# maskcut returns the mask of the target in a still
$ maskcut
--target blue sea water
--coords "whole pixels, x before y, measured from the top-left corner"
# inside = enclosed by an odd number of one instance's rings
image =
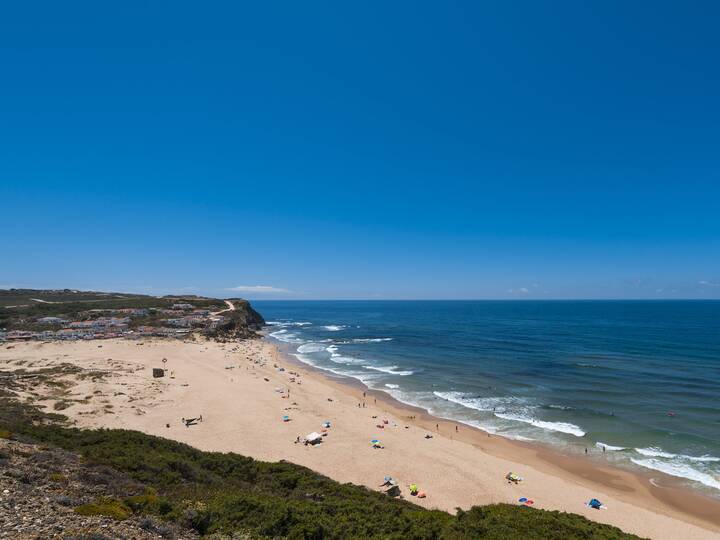
[[[269,336],[288,345],[299,360],[337,376],[355,378],[408,404],[419,406],[438,416],[454,419],[505,437],[561,445],[570,451],[584,452],[585,448],[621,465],[661,471],[720,497],[720,301],[257,301],[252,303],[269,322]]]

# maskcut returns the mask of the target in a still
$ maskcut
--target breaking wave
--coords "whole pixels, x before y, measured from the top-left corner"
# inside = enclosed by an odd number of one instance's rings
[[[657,458],[639,459],[631,458],[631,461],[637,465],[658,471],[669,475],[699,482],[706,486],[720,490],[720,481],[711,475],[700,471],[687,464],[676,462],[667,462]]]
[[[319,352],[327,350],[329,348],[324,345],[317,343],[311,342],[300,345],[297,349],[297,352],[302,353],[308,353]]]
[[[597,448],[603,449],[603,447],[606,451],[617,452],[629,450],[628,449],[627,447],[614,446],[599,441],[595,444]]]
[[[709,456],[692,456],[680,454],[675,454],[666,452],[654,447],[650,447],[648,448],[635,448],[635,451],[640,454],[647,457],[671,459],[679,459],[688,461],[703,462],[720,462],[720,458]]]
[[[585,432],[578,426],[574,424],[563,422],[553,422],[538,420],[534,418],[526,416],[500,413],[495,413],[495,416],[502,419],[526,423],[542,429],[564,433],[579,437],[585,436]]]
[[[406,370],[402,370],[398,371],[398,366],[386,366],[388,367],[380,366],[373,366],[365,365],[364,368],[366,369],[373,370],[389,374],[401,376],[407,376],[415,374],[413,371]]]

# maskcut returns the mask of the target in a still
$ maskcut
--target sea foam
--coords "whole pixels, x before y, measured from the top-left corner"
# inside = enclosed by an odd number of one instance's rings
[[[283,327],[298,326],[298,327],[307,326],[313,324],[309,322],[304,322],[282,321],[266,321],[266,325],[271,326]]]
[[[306,343],[298,347],[297,352],[302,353],[311,353],[324,351],[328,349],[326,346],[318,343],[310,342],[311,343]]]
[[[413,375],[415,372],[407,370],[402,370],[398,371],[398,366],[373,366],[365,365],[364,368],[366,369],[373,370],[389,374],[401,376],[406,376]]]
[[[701,472],[687,464],[676,462],[669,462],[654,458],[640,459],[631,458],[631,461],[637,465],[647,468],[662,472],[669,475],[699,482],[706,486],[720,490],[720,481],[709,474]]]
[[[608,451],[617,452],[628,450],[628,448],[626,447],[615,446],[611,445],[599,441],[595,443],[597,448],[603,449],[603,448]]]
[[[705,462],[720,462],[720,458],[712,456],[693,456],[669,453],[655,447],[651,447],[647,448],[635,448],[634,450],[638,453],[644,456],[649,457],[671,459],[679,459],[688,461]]]
[[[526,423],[545,430],[560,432],[572,435],[578,437],[583,437],[586,433],[578,426],[570,423],[562,422],[553,422],[538,420],[534,418],[519,415],[499,413],[495,413],[495,416],[507,420]]]

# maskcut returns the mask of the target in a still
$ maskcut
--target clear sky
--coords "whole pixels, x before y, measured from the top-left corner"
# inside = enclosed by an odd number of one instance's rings
[[[0,287],[64,287],[154,293],[179,292],[264,298],[720,298],[720,4],[716,2],[572,2],[359,2],[349,7],[338,2],[120,2],[15,2],[4,6],[0,24]]]

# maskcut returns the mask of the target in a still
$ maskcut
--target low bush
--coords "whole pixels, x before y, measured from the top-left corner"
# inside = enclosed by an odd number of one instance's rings
[[[49,477],[50,481],[57,483],[63,484],[67,484],[69,481],[67,477],[64,474],[60,473],[52,473]]]
[[[121,501],[113,498],[101,498],[91,503],[80,505],[74,509],[75,513],[86,516],[105,516],[119,521],[127,519],[132,514],[132,510]]]

